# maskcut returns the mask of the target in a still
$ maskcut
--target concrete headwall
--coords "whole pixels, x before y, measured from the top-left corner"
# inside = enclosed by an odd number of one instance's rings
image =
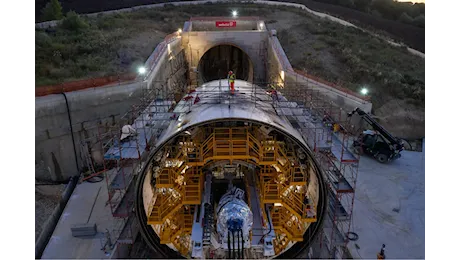
[[[77,153],[77,159],[81,167],[81,156],[80,145],[82,140],[96,135],[98,131],[98,126],[103,125],[109,126],[114,124],[134,105],[138,105],[147,89],[158,89],[157,95],[162,96],[174,87],[186,82],[184,69],[185,61],[184,51],[181,49],[180,40],[171,42],[169,48],[165,48],[160,53],[156,53],[155,59],[152,63],[148,73],[144,79],[140,78],[138,82],[123,85],[109,86],[66,93],[68,101]],[[35,149],[36,179],[42,180],[61,181],[79,173],[75,164],[75,158],[66,104],[63,94],[36,97],[35,112]],[[95,160],[102,160],[102,154],[96,152],[92,155]]]
[[[265,48],[267,40],[267,31],[245,31],[233,32],[221,31],[199,32],[191,32],[184,32],[182,36],[182,45],[185,50],[186,58],[191,70],[197,67],[202,56],[211,48],[220,45],[232,45],[239,48],[249,56],[253,67],[253,79],[250,74],[250,82],[260,82],[265,81]],[[193,76],[193,70],[189,73]]]
[[[279,45],[278,39],[275,36],[270,34],[269,38],[268,36],[267,61],[267,81],[276,83],[281,84],[283,83],[283,78],[282,71],[286,71],[285,67],[283,66],[282,57],[279,57],[281,56],[277,54],[276,48],[275,46],[277,41]],[[287,57],[285,57],[286,59],[287,61]]]

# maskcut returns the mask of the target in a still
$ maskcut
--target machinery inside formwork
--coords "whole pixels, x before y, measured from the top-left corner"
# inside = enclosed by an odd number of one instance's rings
[[[165,53],[173,71],[161,81],[148,80],[148,75],[144,79],[144,93],[136,106],[112,126],[103,126],[93,141],[84,143],[90,166],[95,157],[102,156],[109,194],[109,203],[113,216],[122,220],[123,225],[114,235],[118,244],[133,244],[139,231],[143,239],[158,258],[298,258],[317,241],[327,249],[329,256],[344,256],[350,224],[359,157],[348,150],[350,139],[350,122],[341,108],[332,102],[319,90],[300,80],[281,56],[276,56],[283,70],[271,72],[267,50],[257,53],[263,56],[259,61],[265,69],[238,48],[221,48],[214,51],[212,47],[201,53],[202,58],[195,61],[193,49],[189,46],[191,56],[187,62],[187,82],[173,77],[185,66],[178,57],[187,47],[175,53],[171,46],[176,40],[185,41],[187,31],[191,26],[190,22],[184,26],[183,36],[170,38],[156,49]],[[235,80],[235,92],[230,92],[228,79],[223,79],[222,70],[231,69],[243,63],[242,80]],[[256,18],[244,20],[241,30],[255,30],[262,35],[273,37]],[[230,59],[216,68],[212,66],[213,53]],[[277,40],[269,42],[272,54],[277,55],[281,46]],[[211,26],[215,19],[204,19],[202,24],[196,23],[195,28]],[[162,53],[154,53],[146,64],[153,64]],[[294,81],[286,79],[288,73],[296,76]],[[129,130],[120,137],[121,128]],[[93,169],[94,175],[102,173]],[[210,73],[210,67],[217,73]],[[253,80],[266,79],[259,82]]]
[[[172,123],[160,140],[157,148],[139,179],[138,204],[142,201],[143,207],[136,210],[139,219],[148,223],[141,229],[150,242],[159,237],[159,244],[164,245],[185,257],[210,258],[253,258],[276,257],[298,242],[308,243],[314,236],[304,236],[305,232],[322,217],[324,210],[325,184],[311,152],[297,131],[279,116],[271,103],[272,97],[259,87],[244,81],[237,81],[235,94],[231,95],[227,88],[219,89],[226,81],[220,80],[207,83],[188,95],[194,104],[190,105],[186,98],[180,101],[172,112],[179,115],[176,122]]]

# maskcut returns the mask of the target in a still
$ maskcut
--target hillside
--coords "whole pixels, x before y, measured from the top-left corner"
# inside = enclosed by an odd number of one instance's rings
[[[293,8],[281,7],[276,10],[268,6],[248,5],[243,6],[221,4],[217,5],[190,6],[143,10],[117,15],[104,15],[84,20],[87,25],[77,30],[71,30],[61,27],[46,31],[36,29],[36,85],[54,84],[65,81],[131,72],[140,64],[144,62],[156,45],[167,34],[173,32],[182,26],[184,21],[193,16],[215,16],[226,15],[234,8],[239,8],[241,16],[259,15],[267,22],[267,27],[276,29],[281,42],[289,59],[294,67],[356,91],[365,86],[369,88],[374,108],[374,114],[381,117],[381,122],[398,136],[412,139],[424,137],[424,122],[425,72],[424,59],[410,54],[403,48],[394,47],[381,40],[361,31],[319,18],[301,10]]]

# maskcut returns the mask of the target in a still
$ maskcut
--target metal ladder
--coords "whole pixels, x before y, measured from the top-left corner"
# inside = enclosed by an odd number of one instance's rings
[[[211,204],[209,204],[205,205],[204,221],[203,238],[203,246],[210,245],[211,243],[211,236],[214,224],[213,222],[214,220],[213,207],[212,192],[211,195]]]

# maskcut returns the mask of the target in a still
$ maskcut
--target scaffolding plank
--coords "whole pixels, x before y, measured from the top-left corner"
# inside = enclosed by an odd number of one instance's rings
[[[136,238],[139,231],[139,228],[137,220],[134,214],[128,218],[128,220],[124,226],[119,237],[117,241],[118,243],[127,244],[134,244],[134,242]]]
[[[133,167],[134,166],[130,165],[129,166],[123,167],[118,170],[110,184],[111,189],[125,189],[130,186],[129,185],[134,175],[133,172]]]
[[[346,221],[350,220],[350,216],[345,209],[342,204],[336,197],[332,192],[329,192],[329,215],[333,220],[335,216],[336,221]]]
[[[327,216],[326,215],[323,227],[323,231],[326,238],[331,244],[336,245],[343,245],[347,242],[346,241],[345,237],[341,233],[337,227],[337,225],[334,225],[331,218]]]
[[[337,193],[353,193],[354,191],[353,187],[351,185],[348,181],[340,172],[334,165],[334,170],[327,170],[327,176],[331,184]]]
[[[169,112],[174,102],[170,100],[155,100],[150,103],[141,115],[136,118],[132,126],[137,132],[137,136],[131,140],[124,142],[113,144],[107,152],[105,153],[104,158],[108,160],[130,159],[139,158],[139,156],[143,154],[147,146],[147,143],[151,141],[152,137],[158,137],[161,133],[162,130],[167,128],[172,120],[174,113]]]
[[[333,144],[331,149],[332,155],[333,153],[335,157],[342,162],[358,162],[358,160],[354,155],[354,154],[349,151],[347,147],[343,145],[336,135],[337,134],[332,134],[332,142]]]
[[[131,182],[126,193],[120,201],[115,207],[115,209],[113,212],[113,216],[116,217],[124,218],[129,216],[132,207],[134,203],[134,188],[133,181],[131,181]]]

